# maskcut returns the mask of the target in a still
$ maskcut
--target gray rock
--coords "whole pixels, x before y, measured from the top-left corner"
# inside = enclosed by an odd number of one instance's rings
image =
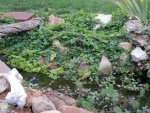
[[[8,89],[9,88],[9,84],[6,79],[5,77],[0,75],[0,93],[2,93]]]
[[[33,113],[40,113],[45,111],[56,110],[55,105],[50,101],[52,100],[50,100],[45,96],[42,97],[42,96],[38,97],[34,97],[32,100],[32,107]]]
[[[102,56],[101,62],[100,62],[98,70],[100,76],[101,75],[108,75],[112,73],[112,65],[110,61],[104,56]]]
[[[148,58],[148,57],[147,53],[140,48],[141,47],[136,47],[131,53],[132,59],[133,61],[138,62],[143,60],[147,60]]]
[[[0,100],[0,113],[8,113],[10,110],[10,108],[8,104],[5,100]]]
[[[140,31],[143,27],[141,23],[139,22],[141,21],[135,20],[129,20],[129,21],[125,23],[125,27],[127,32],[129,33],[132,32],[136,32]]]

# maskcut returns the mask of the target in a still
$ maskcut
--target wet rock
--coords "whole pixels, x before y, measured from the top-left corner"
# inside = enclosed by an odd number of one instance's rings
[[[4,17],[12,17],[14,20],[19,21],[25,21],[30,19],[35,15],[33,13],[25,12],[9,12],[5,13],[1,16]]]
[[[55,17],[54,15],[50,15],[52,16],[49,16],[49,20],[48,25],[52,25],[61,24],[65,23],[65,20],[61,18]]]
[[[52,110],[50,111],[45,111],[40,113],[62,113],[60,111],[56,110]]]
[[[56,110],[55,105],[46,97],[34,97],[32,100],[32,107],[33,113],[40,113],[44,111],[52,110]]]
[[[2,93],[8,89],[9,88],[9,84],[5,77],[3,75],[2,77],[0,73],[0,93]]]
[[[131,53],[132,59],[133,61],[138,62],[143,60],[147,60],[148,58],[148,57],[147,53],[140,48],[141,47],[136,47]]]
[[[98,71],[100,76],[101,75],[108,75],[112,73],[112,65],[110,61],[103,55],[100,63],[99,66]]]
[[[10,111],[10,107],[6,101],[4,100],[0,100],[0,113],[8,113]]]
[[[79,108],[72,106],[61,106],[59,110],[62,112],[60,113],[92,113],[88,111],[81,108]]]
[[[129,20],[129,21],[125,23],[125,26],[126,30],[128,33],[133,32],[137,32],[141,30],[143,26],[142,25],[140,22],[141,21],[135,20]]]
[[[120,45],[119,46],[125,49],[125,50],[129,50],[127,51],[131,50],[132,46],[133,45],[129,42],[122,42],[118,44]]]
[[[108,24],[111,20],[112,19],[112,15],[99,14],[93,19],[97,20],[101,20],[99,21],[104,24]]]

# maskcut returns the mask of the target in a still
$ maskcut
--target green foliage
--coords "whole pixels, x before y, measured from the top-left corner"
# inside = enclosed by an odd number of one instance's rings
[[[52,26],[45,26],[47,25],[42,26],[38,29],[33,30],[19,35],[7,37],[7,38],[0,40],[0,45],[1,49],[0,54],[3,54],[9,57],[9,64],[13,67],[29,72],[37,72],[45,74],[52,78],[56,79],[58,75],[63,74],[64,78],[74,80],[79,79],[84,80],[89,79],[94,82],[95,76],[98,76],[97,68],[102,54],[107,54],[110,60],[114,64],[118,60],[121,53],[123,50],[116,45],[123,40],[129,40],[126,34],[123,29],[119,29],[125,22],[126,19],[122,19],[125,14],[117,11],[115,15],[115,12],[113,18],[113,23],[115,23],[119,20],[121,24],[116,27],[110,25],[110,29],[108,32],[106,27],[96,32],[93,29],[94,24],[93,17],[92,13],[88,13],[81,11],[72,15],[69,14],[61,15],[65,20],[67,22],[64,24]],[[69,52],[64,56],[55,46],[52,45],[54,39],[58,39],[63,46],[69,48]],[[89,67],[88,71],[78,71],[78,67],[81,61],[84,61]],[[59,69],[54,71],[55,70],[49,70],[48,67],[51,66],[51,62],[52,60],[56,61],[57,66],[58,65]],[[44,67],[41,63],[41,56],[44,56],[46,63]],[[117,16],[120,15],[120,19],[119,16]]]
[[[74,96],[79,98],[79,107],[80,106],[89,110],[95,110],[93,107],[100,109],[102,109],[107,112],[112,111],[118,106],[118,101],[120,96],[119,92],[116,88],[120,89],[135,90],[141,93],[141,98],[146,94],[147,90],[140,90],[145,87],[138,86],[139,84],[138,79],[141,76],[135,76],[138,78],[134,78],[135,74],[129,71],[132,63],[128,58],[126,63],[122,64],[124,65],[119,65],[119,61],[120,55],[125,51],[117,45],[121,42],[126,41],[132,42],[130,38],[123,28],[124,23],[127,21],[127,15],[122,11],[116,10],[118,11],[113,13],[113,20],[107,25],[96,31],[92,29],[95,24],[93,20],[94,15],[93,14],[82,11],[72,14],[63,14],[58,16],[65,19],[65,23],[63,24],[51,26],[46,25],[42,25],[39,27],[27,32],[7,37],[0,40],[0,49],[1,47],[0,55],[8,57],[8,64],[12,67],[23,70],[23,71],[42,74],[44,78],[45,76],[51,80],[51,82],[57,82],[57,80],[62,79],[70,82],[75,85],[78,90],[74,90]],[[113,66],[113,74],[109,76],[105,77],[100,77],[97,70],[102,54],[106,54]],[[62,46],[68,48],[69,50],[67,54],[63,54],[53,43],[55,39],[59,40]],[[49,8],[49,12],[45,12],[44,17],[45,21],[47,16],[51,12],[56,13]],[[85,67],[79,68],[83,61]],[[55,62],[56,68],[52,69],[50,68],[54,66],[53,62]],[[137,110],[139,106],[136,102],[135,105]],[[57,85],[61,85],[61,81]],[[80,99],[82,95],[84,99]],[[41,15],[39,12],[37,15]]]
[[[95,108],[93,104],[90,100],[86,100],[85,98],[80,98],[77,103],[78,106],[88,110],[92,112],[96,113],[96,112]]]
[[[8,24],[15,23],[15,21],[11,18],[0,18],[0,25]]]
[[[142,21],[144,24],[147,24],[148,20],[149,22],[150,17],[149,13],[150,9],[149,11],[150,7],[150,3],[149,0],[116,0],[115,3],[124,10],[128,13],[134,16],[138,19]]]

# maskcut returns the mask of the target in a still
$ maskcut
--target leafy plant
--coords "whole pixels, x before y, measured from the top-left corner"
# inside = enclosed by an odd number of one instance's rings
[[[134,16],[141,21],[146,25],[148,22],[150,18],[150,9],[149,11],[150,7],[150,1],[148,0],[115,0],[115,2],[117,5],[128,13],[132,15],[133,16]]]

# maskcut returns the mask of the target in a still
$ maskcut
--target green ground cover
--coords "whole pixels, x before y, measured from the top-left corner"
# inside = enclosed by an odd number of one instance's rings
[[[132,43],[133,48],[137,45],[126,32],[123,26],[128,19],[127,14],[121,10],[116,10],[116,8],[110,0],[32,0],[28,1],[16,0],[0,0],[0,10],[3,11],[27,10],[34,11],[36,16],[40,16],[45,20],[45,24],[30,31],[14,35],[8,36],[0,40],[0,55],[4,56],[8,58],[8,65],[12,67],[16,67],[20,72],[23,71],[23,75],[27,82],[34,77],[35,77],[34,81],[32,85],[49,88],[49,87],[66,93],[72,96],[78,100],[78,106],[85,108],[94,113],[99,113],[103,111],[102,113],[141,113],[142,107],[150,107],[149,86],[150,80],[147,75],[143,74],[140,70],[135,71],[130,71],[132,66],[134,65],[129,54],[125,63],[120,63],[119,57],[125,51],[117,45],[120,43],[126,41]],[[97,30],[93,30],[93,26],[97,23],[93,20],[95,13],[99,12],[112,13],[113,19],[108,25],[104,26]],[[106,55],[109,59],[113,66],[113,73],[107,76],[100,76],[97,69],[101,60],[102,55]],[[52,14],[65,19],[65,23],[60,25],[48,26],[47,24],[48,16]],[[62,50],[57,48],[53,43],[54,40],[59,40],[62,45],[70,50],[66,53]],[[12,19],[0,19],[0,25],[7,23],[13,23]],[[146,61],[143,61],[144,67],[150,63]],[[45,66],[41,63],[43,57],[46,63]],[[56,69],[51,70],[50,67],[53,67],[57,65]],[[126,101],[135,100],[131,103]],[[86,66],[82,68],[81,64]]]

